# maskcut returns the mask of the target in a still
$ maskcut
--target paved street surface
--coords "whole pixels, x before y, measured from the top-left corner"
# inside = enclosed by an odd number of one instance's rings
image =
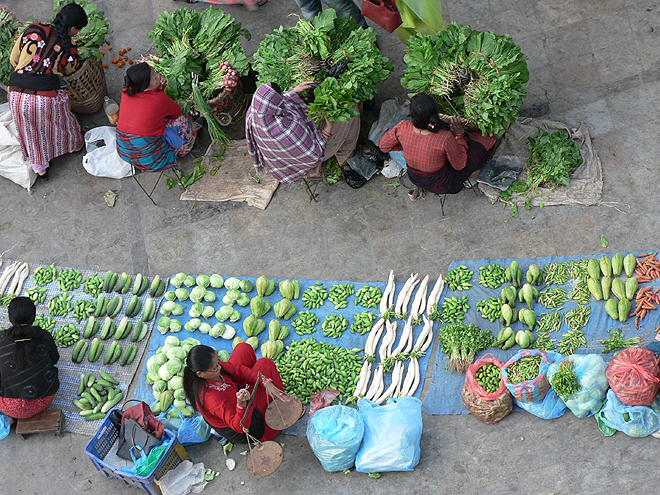
[[[176,272],[362,281],[385,280],[391,268],[401,282],[412,272],[444,275],[451,260],[485,258],[600,254],[600,236],[610,238],[609,252],[660,249],[658,169],[660,90],[660,6],[656,0],[450,0],[443,3],[444,19],[503,34],[510,33],[529,57],[530,83],[521,114],[588,126],[604,169],[603,205],[590,207],[565,206],[521,211],[520,218],[468,190],[448,199],[442,218],[439,197],[432,195],[413,203],[397,181],[378,176],[356,191],[344,184],[318,186],[319,203],[311,203],[301,183],[279,188],[265,212],[240,203],[185,203],[159,183],[155,193],[156,208],[130,178],[119,181],[92,177],[81,167],[82,153],[54,159],[48,184],[37,182],[31,195],[8,180],[0,179],[0,252],[13,247],[6,258],[102,271],[110,270],[166,276]],[[413,473],[386,473],[377,481],[357,472],[326,474],[311,452],[305,437],[281,436],[285,460],[275,475],[258,480],[247,473],[240,445],[231,453],[238,467],[229,473],[221,448],[213,441],[188,449],[193,460],[223,473],[205,489],[209,493],[358,493],[535,494],[658,493],[656,472],[659,441],[653,437],[633,439],[621,433],[606,439],[593,418],[578,420],[570,413],[548,422],[520,411],[489,427],[470,415],[425,417],[421,461]],[[98,473],[83,451],[88,438],[70,433],[61,438],[34,436],[23,442],[13,433],[0,443],[0,494],[135,494],[137,490]],[[161,11],[188,5],[170,0],[98,0],[111,22],[113,48],[132,46],[131,56],[149,52],[151,44],[147,34]],[[244,46],[250,56],[263,36],[280,25],[294,25],[299,10],[293,0],[272,0],[253,13],[238,5],[225,8],[254,35]],[[396,36],[378,28],[380,48],[394,61],[395,71],[380,88],[376,103],[407,93],[398,84],[403,70],[404,47]],[[22,19],[51,19],[51,0],[5,0],[6,5]],[[118,100],[124,72],[112,64],[107,73],[110,95]],[[102,197],[109,188],[119,194],[115,208],[108,208]],[[105,115],[81,116],[81,122],[105,126]],[[203,155],[209,138],[194,148],[193,156]],[[155,183],[156,174],[140,177],[146,185]],[[187,170],[193,167],[191,156],[181,166]],[[190,8],[205,9],[207,4],[198,3]],[[231,134],[241,137],[240,124]]]

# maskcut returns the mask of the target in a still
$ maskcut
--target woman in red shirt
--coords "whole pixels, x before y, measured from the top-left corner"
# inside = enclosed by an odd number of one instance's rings
[[[250,435],[262,441],[272,440],[280,431],[271,429],[265,422],[264,415],[272,396],[285,400],[283,383],[275,364],[271,359],[263,358],[257,360],[254,349],[248,343],[238,343],[227,362],[220,362],[216,351],[211,346],[199,345],[190,349],[184,370],[184,388],[188,401],[216,431],[233,443],[246,442],[246,437],[241,425],[250,396],[260,372],[266,377],[266,383],[258,387],[255,398],[250,406],[250,410],[243,424],[249,429]]]
[[[177,158],[188,153],[195,143],[196,135],[190,116],[183,116],[179,105],[164,92],[165,81],[148,63],[144,62],[129,68],[126,73],[117,126],[117,146],[120,157],[142,171],[152,171],[168,169],[174,166]]]
[[[440,194],[454,194],[471,185],[468,181],[475,181],[490,151],[498,140],[497,136],[483,136],[480,131],[465,133],[465,122],[459,116],[452,116],[449,126],[440,119],[438,103],[430,94],[420,93],[411,98],[410,111],[412,120],[403,120],[386,133],[381,139],[379,146],[383,152],[398,151],[403,150],[410,180],[417,188]],[[418,192],[411,194],[411,199],[416,199]]]

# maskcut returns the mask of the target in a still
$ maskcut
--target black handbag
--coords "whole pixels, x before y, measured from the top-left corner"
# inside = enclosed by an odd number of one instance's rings
[[[127,460],[132,460],[131,452],[131,448],[137,447],[141,450],[148,456],[152,448],[161,445],[162,441],[148,432],[134,419],[127,419],[122,424],[119,432],[117,456]]]

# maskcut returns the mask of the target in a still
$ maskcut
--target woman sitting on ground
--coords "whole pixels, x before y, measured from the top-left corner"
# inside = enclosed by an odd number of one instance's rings
[[[280,431],[271,429],[265,422],[264,417],[266,409],[272,400],[269,395],[285,400],[282,380],[274,362],[266,357],[257,360],[254,349],[248,343],[239,343],[233,351],[228,362],[220,362],[216,351],[211,346],[199,345],[190,349],[184,370],[184,389],[189,402],[217,432],[231,442],[246,442],[246,437],[241,424],[249,400],[260,371],[265,377],[267,382],[261,382],[243,425],[249,429],[250,435],[262,441],[272,440]]]
[[[117,147],[120,157],[140,170],[145,171],[165,170],[174,167],[177,158],[189,153],[195,142],[196,136],[191,117],[182,115],[180,106],[163,91],[167,81],[147,63],[143,62],[132,66],[126,71],[117,127]]]
[[[437,101],[429,94],[421,93],[412,97],[410,104],[410,113],[412,120],[403,120],[387,132],[381,139],[379,146],[383,152],[403,151],[410,180],[417,188],[410,193],[413,200],[419,195],[419,189],[441,194],[456,194],[466,187],[471,187],[478,176],[498,138],[494,136],[483,136],[480,131],[465,133],[465,122],[459,116],[451,116],[450,126],[441,120]]]
[[[280,183],[288,184],[303,178],[322,177],[322,166],[324,161],[335,156],[340,166],[344,165],[356,148],[360,130],[360,116],[353,117],[347,122],[333,122],[327,121],[321,125],[314,123],[307,115],[308,107],[299,94],[315,86],[312,81],[306,81],[283,93],[278,84],[268,83],[258,88],[254,95],[246,116],[246,135],[248,151],[258,174],[267,169]]]
[[[34,303],[27,297],[19,297],[12,299],[7,310],[12,327],[0,333],[0,412],[12,418],[30,418],[44,411],[51,404],[59,387],[58,370],[55,366],[59,359],[59,354],[53,338],[50,333],[37,326],[33,326],[36,310]]]
[[[64,6],[56,16],[52,24],[31,23],[15,42],[9,60],[15,70],[9,78],[8,99],[14,121],[16,125],[24,159],[31,164],[33,170],[45,181],[49,178],[48,169],[52,159],[65,154],[79,151],[84,143],[80,125],[71,111],[70,95],[62,86],[61,78],[76,71],[81,64],[77,48],[71,38],[87,25],[88,19],[84,9],[75,3]]]

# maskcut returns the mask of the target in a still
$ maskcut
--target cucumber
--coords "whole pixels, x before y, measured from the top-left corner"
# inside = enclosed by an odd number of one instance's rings
[[[143,322],[148,322],[152,320],[155,315],[156,307],[155,301],[150,297],[148,297],[143,306],[142,313],[142,318],[141,318]]]
[[[112,302],[113,306],[111,311],[110,303],[108,304],[108,308],[107,312],[109,317],[114,318],[120,312],[123,306],[123,300],[120,295],[116,295],[111,302]]]
[[[131,276],[127,274],[126,279],[123,286],[121,290],[121,293],[124,294],[128,293],[130,291],[132,282],[132,278]]]
[[[117,294],[121,294],[123,290],[125,284],[128,277],[128,275],[126,272],[122,272],[117,283],[114,288],[114,290]]]
[[[146,334],[148,327],[141,321],[136,321],[133,327],[130,337],[131,342],[139,342]]]
[[[90,389],[89,387],[89,391],[92,396],[97,402],[97,403],[102,401],[101,395],[99,393],[95,388],[91,387]]]
[[[124,350],[119,361],[121,366],[125,366],[128,358],[130,356],[132,345],[128,345]]]
[[[119,383],[116,379],[106,372],[102,370],[100,372],[101,377],[105,380],[111,383],[111,384],[118,385]]]
[[[92,342],[92,350],[90,351],[89,360],[91,363],[95,362],[99,359],[104,347],[103,343],[97,338],[94,338]],[[99,381],[95,382],[99,384]],[[100,386],[103,387],[103,385]]]
[[[76,363],[80,362],[78,360],[78,355],[79,355],[82,348],[84,346],[85,342],[84,340],[80,340],[74,347],[73,351],[72,352],[72,362]],[[78,396],[82,391],[82,390],[78,392]]]
[[[94,412],[93,409],[84,409],[86,410],[81,410],[79,413],[80,416],[88,416],[95,413]]]
[[[102,406],[101,411],[102,413],[106,413],[115,405],[120,402],[123,397],[123,394],[120,390],[115,397],[111,400],[109,400]]]
[[[80,382],[77,394],[79,397],[85,391],[87,379],[86,374],[82,373],[80,377]]]
[[[113,272],[114,271],[110,270],[106,273],[104,280],[103,286],[102,288],[103,292],[110,292],[111,289],[110,286],[113,276]]]
[[[166,286],[165,282],[161,280],[158,288],[154,296],[156,297],[160,297],[164,292],[166,288]]]
[[[131,291],[133,295],[138,295],[138,293],[142,285],[143,281],[143,275],[140,273],[138,273],[135,278],[133,284],[132,291]]]
[[[105,418],[106,414],[99,412],[100,413],[95,413],[88,415],[87,415],[83,418],[88,421],[92,421],[101,419]]]
[[[100,412],[104,404],[98,403],[93,409],[93,413],[95,414]]]
[[[97,298],[97,300],[94,315],[95,317],[99,317],[102,316],[103,302],[106,297],[103,293],[100,293]]]
[[[161,280],[160,276],[156,275],[153,279],[150,288],[149,293],[151,297],[154,297],[159,288]]]
[[[127,349],[130,349],[130,353],[125,363],[126,366],[131,365],[136,355],[137,351],[137,346],[133,345],[129,345]]]
[[[106,365],[110,364],[110,362],[114,354],[114,350],[115,348],[118,344],[114,341],[113,341],[108,349],[107,348],[106,354],[104,358],[104,364]]]
[[[142,278],[142,283],[140,289],[139,289],[137,294],[138,296],[142,296],[147,289],[149,289],[150,286],[148,277],[145,274]]]
[[[94,324],[96,320],[95,316],[90,316],[87,321],[84,328],[83,334],[83,338],[87,339],[91,337],[94,328]]]

